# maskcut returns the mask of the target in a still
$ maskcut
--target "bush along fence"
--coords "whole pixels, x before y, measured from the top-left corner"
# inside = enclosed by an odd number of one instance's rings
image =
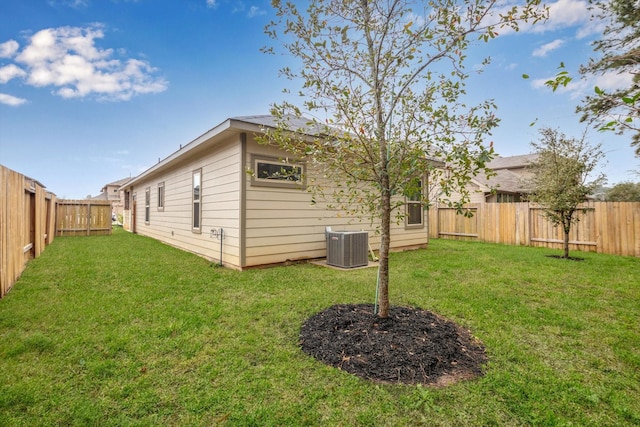
[[[468,217],[456,214],[455,209],[442,207],[432,209],[429,216],[429,238],[468,240],[517,245],[537,246],[562,249],[564,234],[560,227],[555,227],[544,215],[542,207],[526,203],[499,203],[469,204],[467,207],[472,216]],[[580,206],[586,211],[578,213],[579,222],[573,225],[570,235],[570,250],[589,251],[619,255],[640,257],[640,202],[589,202]]]
[[[24,269],[29,260],[40,255],[47,245],[53,241],[55,233],[55,210],[56,196],[52,193],[46,191],[44,185],[33,179],[0,165],[0,298],[9,291]]]

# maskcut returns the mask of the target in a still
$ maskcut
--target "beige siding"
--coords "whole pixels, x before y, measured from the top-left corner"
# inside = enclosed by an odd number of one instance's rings
[[[189,160],[184,161],[170,170],[137,183],[134,190],[136,194],[136,232],[195,253],[213,261],[220,261],[220,241],[211,235],[211,230],[223,228],[224,232],[222,261],[225,266],[233,268],[241,268],[240,257],[240,214],[241,146],[238,135],[219,143],[212,149]],[[198,169],[202,169],[202,204],[201,233],[194,233],[191,226],[192,216],[192,173]],[[151,190],[150,217],[149,223],[145,224],[145,190],[148,186]],[[158,209],[158,185],[164,181],[165,200],[163,209]]]
[[[369,231],[369,241],[373,250],[379,250],[379,237],[375,232],[375,225],[371,226],[368,220],[360,220],[354,217],[347,217],[344,213],[326,208],[326,204],[320,203],[312,205],[311,196],[306,190],[291,188],[276,188],[260,186],[252,186],[251,180],[247,178],[245,187],[246,201],[246,263],[246,267],[304,259],[326,257],[325,227],[330,226],[336,231],[354,231],[365,230]],[[425,211],[425,227],[408,229],[403,224],[393,224],[391,247],[395,249],[427,245],[428,236]],[[268,146],[258,145],[249,135],[247,145],[246,168],[251,169],[251,153],[278,158],[288,157],[285,153]]]

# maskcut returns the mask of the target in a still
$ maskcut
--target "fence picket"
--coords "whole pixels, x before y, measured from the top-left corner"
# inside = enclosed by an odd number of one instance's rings
[[[437,218],[430,230],[430,238],[474,240],[515,245],[539,246],[562,249],[563,233],[560,227],[555,227],[545,216],[541,207],[525,202],[523,203],[499,203],[471,204],[467,206],[474,214],[474,218],[466,218],[456,214],[455,209],[440,207],[434,208]],[[570,234],[570,250],[594,251],[604,253],[632,256],[640,256],[640,202],[595,202],[591,201],[581,206],[587,213],[580,213],[580,221],[572,227]]]

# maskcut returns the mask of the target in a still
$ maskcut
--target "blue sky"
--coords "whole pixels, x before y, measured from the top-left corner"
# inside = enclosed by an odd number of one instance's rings
[[[271,103],[282,100],[282,89],[290,84],[278,76],[278,69],[292,58],[264,55],[258,50],[271,42],[264,33],[264,26],[274,17],[268,1],[210,0],[24,0],[18,1],[0,0],[0,164],[38,180],[61,198],[82,198],[99,193],[104,184],[138,174],[229,117],[268,113]],[[503,34],[489,44],[479,43],[469,51],[469,71],[486,56],[493,58],[482,74],[472,76],[468,82],[469,102],[494,98],[502,124],[493,134],[494,148],[502,156],[528,153],[540,127],[554,127],[570,136],[580,136],[584,128],[574,111],[581,98],[596,84],[604,88],[626,83],[628,76],[606,76],[592,81],[575,80],[567,89],[553,93],[541,83],[554,76],[561,61],[573,73],[594,54],[589,44],[597,35],[598,25],[590,21],[584,0],[560,0],[551,2],[551,18],[547,23],[515,33]],[[609,162],[603,169],[611,183],[638,179],[631,172],[640,164],[629,145],[630,137],[591,131],[588,140],[603,144]]]

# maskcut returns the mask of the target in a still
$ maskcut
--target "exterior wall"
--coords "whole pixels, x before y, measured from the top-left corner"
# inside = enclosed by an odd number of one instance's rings
[[[246,244],[244,265],[248,267],[305,259],[326,257],[325,227],[331,226],[334,231],[369,231],[369,242],[372,249],[378,251],[380,242],[379,237],[367,219],[362,221],[357,218],[347,216],[342,212],[328,209],[326,203],[312,204],[311,194],[304,189],[256,186],[252,185],[251,179],[245,179],[246,208],[244,218]],[[415,228],[406,228],[404,223],[392,225],[391,248],[396,249],[425,246],[428,242],[427,213],[423,211],[423,225]],[[248,134],[245,161],[245,169],[252,170],[251,158],[252,154],[276,158],[286,158],[287,154],[271,147],[257,144],[252,137]]]
[[[489,199],[485,197],[485,193],[484,193],[482,188],[481,188],[475,183],[471,182],[468,186],[469,196],[469,203],[484,203],[489,201]],[[455,201],[462,199],[462,194],[459,192],[453,192],[451,196],[450,195],[450,200]]]
[[[216,262],[220,260],[220,239],[210,231],[224,229],[222,261],[224,266],[239,269],[306,259],[326,257],[325,227],[330,226],[335,231],[369,231],[369,242],[373,250],[379,250],[379,237],[367,219],[362,220],[328,208],[326,203],[311,204],[312,195],[304,189],[254,184],[248,172],[252,169],[252,154],[275,159],[290,157],[285,153],[257,143],[252,135],[259,130],[246,130],[246,135],[241,129],[235,128],[213,136],[216,140],[201,140],[201,145],[182,155],[174,156],[171,164],[136,178],[135,183],[127,188],[131,195],[130,208],[124,212],[124,228],[194,253]],[[426,246],[428,240],[427,213],[425,209],[422,226],[405,227],[404,223],[392,225],[391,250]],[[202,233],[192,232],[192,173],[198,169],[202,169]],[[150,188],[150,219],[145,223],[145,191]],[[165,201],[163,209],[158,209],[158,186],[164,183]]]
[[[220,241],[210,230],[223,228],[222,262],[224,266],[240,269],[240,195],[239,191],[242,172],[240,163],[241,155],[241,146],[238,135],[217,143],[214,148],[203,153],[197,153],[167,171],[148,178],[135,184],[131,195],[135,195],[136,217],[135,232],[162,241],[171,245],[197,254],[216,262],[220,261]],[[202,169],[201,200],[202,206],[201,233],[192,231],[192,173],[198,169]],[[149,222],[145,223],[145,189],[150,187],[150,215]],[[158,187],[159,183],[164,183],[165,200],[163,209],[158,208]],[[125,211],[125,228],[133,232],[132,216],[130,211]]]

